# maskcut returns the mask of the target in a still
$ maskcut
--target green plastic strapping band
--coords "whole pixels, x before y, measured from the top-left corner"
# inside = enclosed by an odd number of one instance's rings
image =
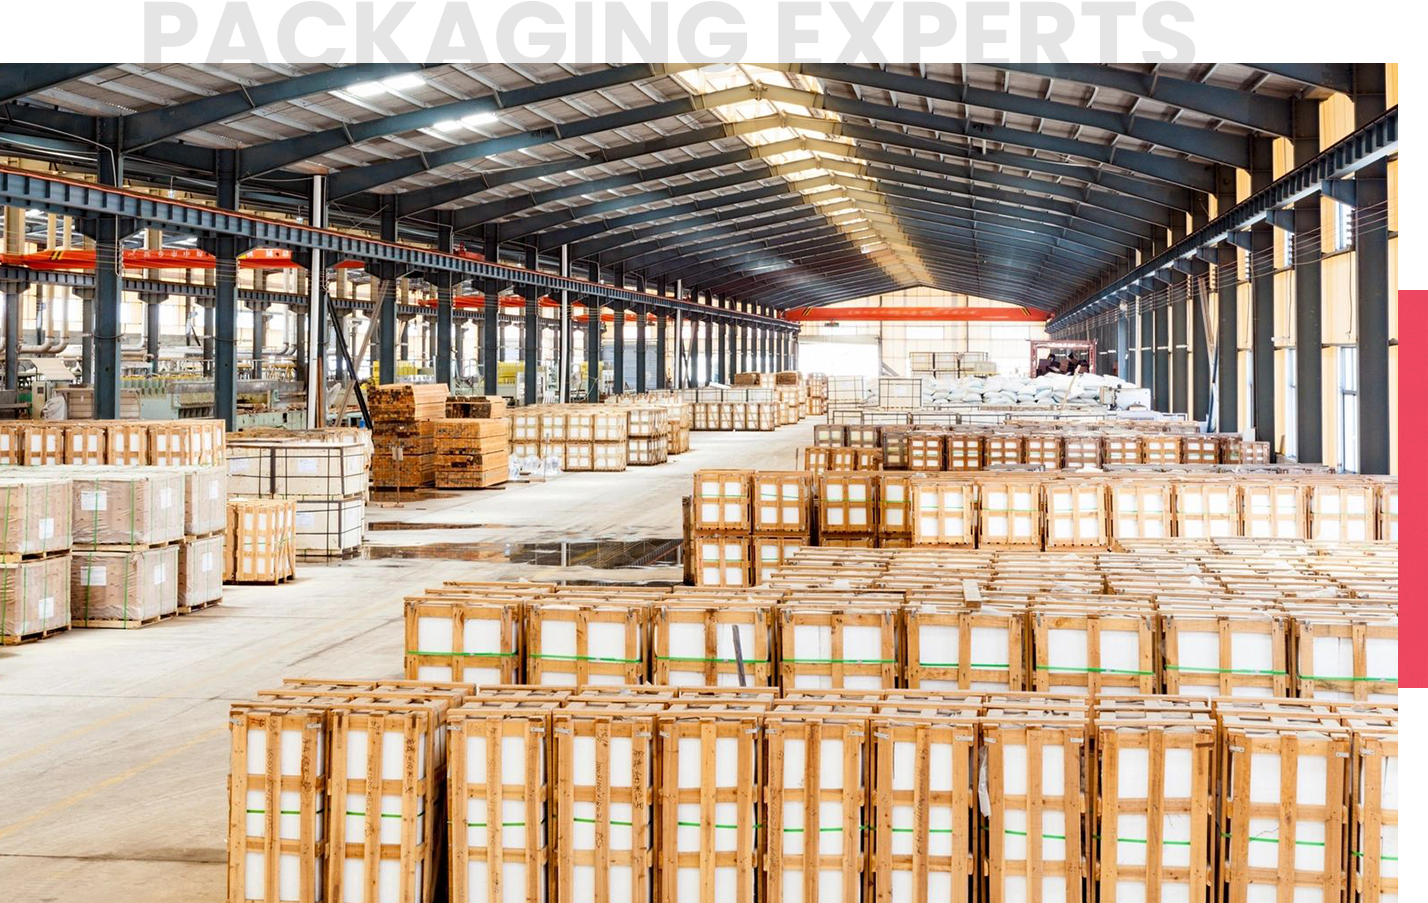
[[[1268,669],[1230,669],[1193,667],[1170,665],[1165,665],[1165,670],[1192,673],[1241,674],[1254,675],[1286,675],[1287,671]]]
[[[572,820],[578,823],[593,824],[597,823],[596,819],[577,817],[572,816]],[[632,827],[632,822],[625,821],[612,820],[608,823],[615,826]]]
[[[1143,838],[1133,838],[1117,837],[1116,842],[1123,843],[1148,844],[1148,840]],[[1190,846],[1192,841],[1163,840],[1162,845],[1186,846]],[[1102,835],[1098,833],[1092,835],[1094,839],[1098,840],[1102,839]]]
[[[676,825],[680,827],[702,827],[704,823],[698,822],[677,821]],[[712,826],[716,829],[735,830],[740,826],[734,824],[722,824],[716,823]],[[763,827],[762,824],[756,824],[752,827],[757,830]]]
[[[956,829],[950,828],[938,829],[940,828],[928,828],[927,831],[930,834],[950,834],[955,833]],[[916,829],[912,828],[902,828],[894,827],[890,829],[894,833],[914,833]]]
[[[1355,682],[1397,682],[1397,676],[1391,677],[1379,677],[1367,676],[1363,677],[1347,676],[1331,676],[1321,675],[1301,674],[1300,678],[1308,680],[1342,681]]]
[[[368,813],[360,811],[346,811],[344,815],[355,817],[366,817]],[[401,813],[378,813],[380,818],[403,818]],[[416,815],[421,816],[425,814],[420,812]]]
[[[1082,673],[1098,673],[1132,675],[1154,675],[1154,671],[1102,668],[1089,668],[1045,665],[1037,664],[1036,670],[1048,671]]]
[[[663,656],[655,656],[656,661],[684,663],[706,663],[710,662],[719,663],[735,663],[741,660],[734,658],[718,658]],[[746,664],[764,664],[770,661],[766,659],[741,659]]]
[[[1280,838],[1252,836],[1247,839],[1251,842],[1271,843],[1278,844]],[[1324,847],[1326,842],[1304,841],[1294,840],[1295,845],[1313,847]],[[1227,839],[1231,839],[1233,835],[1229,832],[1221,832],[1221,837]]]
[[[605,663],[636,664],[642,663],[643,659],[633,659],[608,657],[550,654],[534,653],[528,653],[526,657],[545,660],[571,662],[582,661]]]
[[[502,827],[524,827],[526,823],[524,822],[501,822],[499,826]],[[467,822],[468,827],[487,827],[487,823]]]
[[[279,810],[279,815],[301,815],[302,813],[297,810]],[[245,813],[252,814],[266,814],[266,809],[247,809]]]
[[[1378,857],[1386,862],[1428,862],[1428,856],[1383,856],[1380,853]],[[1361,860],[1364,856],[1364,850],[1349,850],[1349,856],[1358,856]]]
[[[896,664],[897,660],[877,659],[825,659],[783,658],[784,663],[801,664]]]
[[[1010,829],[1004,829],[1005,834],[1016,836],[1028,836],[1027,832]],[[1048,834],[1043,833],[1042,838],[1045,839],[1066,840],[1066,835]]]
[[[820,827],[816,830],[821,833],[834,833],[844,831],[840,825],[835,827]],[[784,833],[804,833],[805,829],[802,827],[784,827]],[[867,831],[872,829],[872,826],[860,824],[856,830]]]
[[[515,652],[467,652],[439,651],[407,650],[406,654],[410,655],[427,656],[479,657],[512,657],[519,654]]]
[[[1009,664],[1005,663],[981,663],[973,662],[969,664],[969,668],[988,669],[1005,669],[1009,668]],[[920,661],[916,664],[921,667],[955,668],[961,665],[956,662],[928,662]]]

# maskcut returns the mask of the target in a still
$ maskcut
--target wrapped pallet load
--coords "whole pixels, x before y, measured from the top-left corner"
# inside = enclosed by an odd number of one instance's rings
[[[8,476],[0,482],[0,514],[4,519],[0,534],[0,553],[5,559],[0,565],[0,643],[9,644],[39,639],[67,629],[72,621],[69,603],[70,489],[69,481],[54,479],[30,479]]]

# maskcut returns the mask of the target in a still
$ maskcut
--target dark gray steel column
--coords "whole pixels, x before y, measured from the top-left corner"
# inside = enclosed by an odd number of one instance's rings
[[[1191,279],[1190,315],[1192,367],[1191,381],[1192,385],[1192,419],[1203,423],[1207,416],[1210,403],[1210,381],[1209,350],[1205,319],[1209,303],[1207,280],[1197,272]]]
[[[1128,310],[1123,307],[1117,311],[1115,325],[1115,343],[1117,370],[1117,374],[1120,379],[1133,383],[1133,356],[1130,351],[1131,333],[1131,328]],[[1122,300],[1120,305],[1125,305],[1129,302]]]
[[[638,306],[635,311],[636,315],[635,331],[636,335],[636,368],[635,391],[639,393],[647,392],[647,376],[649,368],[648,348],[646,331],[648,314],[648,309],[643,306]]]
[[[1165,412],[1170,411],[1170,352],[1169,323],[1171,308],[1163,303],[1152,312],[1154,345],[1154,371],[1153,406],[1155,410]]]
[[[121,225],[117,217],[103,216],[95,220],[96,267],[93,336],[94,413],[97,419],[118,419],[120,412],[122,305],[122,241],[129,226]],[[99,143],[116,150],[96,154],[99,165],[98,180],[101,185],[123,188],[123,160],[117,149],[121,142],[118,121],[106,117],[99,120]],[[230,280],[236,278],[236,260],[219,259],[216,271],[221,275],[228,263]],[[236,179],[228,178],[233,190],[231,200],[236,208]],[[219,152],[219,156],[232,160],[232,152]],[[232,406],[227,414],[231,430]],[[220,197],[218,206],[225,206],[224,198]],[[232,293],[236,297],[236,282]],[[231,331],[229,351],[231,357]]]
[[[625,333],[624,329],[627,309],[624,302],[612,302],[611,307],[613,312],[612,345],[613,373],[613,393],[618,396],[625,393]]]
[[[295,375],[298,382],[306,384],[309,364],[308,346],[307,311],[303,309],[289,309],[294,321],[294,352]]]
[[[1147,296],[1137,298],[1139,333],[1139,349],[1137,373],[1139,380],[1139,386],[1152,390],[1152,400],[1155,396],[1154,374],[1154,331],[1153,316],[1150,307],[1151,299]]]
[[[539,306],[540,289],[533,285],[523,287],[522,293],[525,297],[524,318],[524,398],[526,404],[534,404],[538,401],[537,386],[540,359],[541,337]],[[535,248],[528,248],[525,255],[525,268],[534,271],[537,267],[537,252]]]
[[[1322,376],[1321,198],[1317,194],[1295,203],[1293,243],[1297,418],[1297,461],[1304,463],[1323,463]],[[1294,103],[1294,162],[1297,167],[1319,155],[1319,101],[1301,100]]]
[[[668,312],[657,308],[655,312],[657,317],[656,334],[656,348],[655,355],[656,359],[655,384],[656,388],[663,390],[669,388],[667,353]],[[657,284],[657,295],[662,298],[666,298],[666,282],[662,276]]]
[[[1226,242],[1217,249],[1217,325],[1215,330],[1217,339],[1218,429],[1222,432],[1237,432],[1239,428],[1238,321],[1238,248]],[[1217,191],[1217,214],[1223,215],[1235,206],[1237,197],[1235,168],[1219,165],[1216,169]]]
[[[252,364],[251,373],[253,379],[263,379],[262,363],[263,359],[263,350],[266,346],[267,332],[266,313],[268,304],[260,302],[251,302],[249,306],[252,316],[253,331],[251,355]]]
[[[1372,164],[1354,175],[1358,206],[1355,213],[1354,240],[1356,248],[1357,312],[1356,333],[1357,339],[1360,473],[1388,474],[1392,463],[1389,397],[1389,324],[1387,171],[1383,164]]]
[[[434,277],[437,290],[435,376],[436,383],[445,385],[450,389],[453,384],[453,359],[454,297],[455,275],[448,271],[438,271]],[[454,232],[450,225],[451,215],[449,211],[437,211],[437,249],[444,253],[452,253],[454,246]]]
[[[150,362],[150,373],[159,373],[161,304],[168,297],[163,294],[145,292],[140,294],[141,301],[145,306],[145,334],[146,352]]]
[[[380,384],[396,383],[397,347],[399,326],[396,315],[396,293],[397,267],[392,264],[380,264],[376,266],[379,292],[373,315],[378,318],[378,332],[376,338],[378,345],[377,355]],[[382,209],[380,217],[380,236],[382,241],[395,242],[397,238],[397,223],[395,199]]]
[[[601,320],[601,308],[599,298],[587,297],[585,301],[587,313],[586,354],[587,364],[587,387],[586,398],[587,402],[598,402],[600,398]],[[588,265],[587,280],[592,283],[600,283],[600,270],[598,262],[590,261]]]
[[[16,390],[18,386],[18,376],[21,339],[21,305],[22,293],[27,286],[25,282],[7,282],[0,285],[0,291],[3,295],[5,322],[5,352],[4,385],[7,390]]]
[[[728,320],[720,319],[717,324],[718,336],[718,350],[717,363],[718,381],[725,384],[730,383],[730,376],[728,370]],[[720,306],[727,306],[727,299]]]
[[[1172,274],[1170,318],[1171,323],[1171,412],[1189,414],[1189,355],[1187,315],[1190,309],[1187,300],[1188,285],[1183,274],[1177,271]]]
[[[1275,410],[1274,287],[1273,246],[1274,230],[1267,222],[1250,228],[1249,275],[1251,286],[1251,332],[1253,399],[1253,418],[1256,440],[1270,443],[1272,457],[1276,432]],[[1273,182],[1272,159],[1273,139],[1251,139],[1251,192],[1259,192]]]
[[[499,280],[487,279],[482,282],[483,306],[480,331],[481,367],[483,377],[482,390],[485,395],[498,395],[499,351],[501,344],[499,319],[500,315],[499,292],[503,286]],[[499,248],[494,227],[487,227],[483,239],[483,255],[488,262],[499,263]]]

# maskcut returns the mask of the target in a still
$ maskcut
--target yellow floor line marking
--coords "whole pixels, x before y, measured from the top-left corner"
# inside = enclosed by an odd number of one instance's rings
[[[36,811],[14,823],[0,829],[0,840],[35,822],[65,809],[109,787],[123,782],[152,767],[177,756],[192,747],[227,732],[228,728],[226,724],[204,732],[193,738],[127,770],[98,782],[66,798]]]
[[[38,745],[0,760],[0,769],[4,768],[62,745],[71,740],[152,708],[174,697],[167,695],[162,695],[119,711],[86,725],[78,727]],[[326,621],[319,627],[277,647],[264,649],[264,655],[270,655],[307,642],[315,636],[329,632],[334,624],[353,623],[379,613],[393,603],[385,601],[370,608],[341,619]],[[211,674],[206,678],[188,684],[184,690],[184,695],[190,694],[193,690],[213,683],[221,678],[252,664],[254,657],[250,657],[228,668]]]

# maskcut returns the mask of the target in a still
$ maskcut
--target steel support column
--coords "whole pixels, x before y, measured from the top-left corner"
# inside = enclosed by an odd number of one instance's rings
[[[93,233],[96,249],[96,274],[92,329],[93,341],[94,414],[99,419],[117,419],[120,414],[122,303],[122,242],[129,227],[113,216],[101,216],[94,221]],[[121,139],[118,120],[99,119],[100,140],[111,152],[98,154],[100,184],[116,188],[123,187],[123,160],[119,150]],[[234,204],[236,208],[236,180],[230,179]],[[226,263],[220,259],[216,269],[221,275]],[[219,152],[224,159],[232,159],[232,152]],[[232,278],[236,280],[236,259],[231,270]],[[232,429],[232,406],[227,416]],[[232,296],[236,298],[236,281]],[[218,205],[225,206],[221,197]]]
[[[1219,274],[1217,278],[1217,314],[1216,337],[1217,429],[1222,432],[1239,432],[1238,353],[1238,281],[1237,277],[1238,253],[1233,246],[1223,245],[1217,251]]]
[[[669,388],[668,358],[667,334],[668,330],[668,316],[665,311],[656,309],[657,315],[655,349],[656,366],[655,377],[655,388],[663,390]],[[662,278],[657,285],[657,294],[664,298],[666,286]]]
[[[159,372],[160,336],[160,324],[161,304],[166,299],[167,295],[148,293],[140,294],[140,299],[145,309],[145,346],[150,372],[155,374]]]
[[[540,288],[534,285],[528,285],[521,290],[525,298],[524,313],[524,347],[523,351],[524,365],[524,399],[526,404],[536,404],[539,397],[537,386],[540,360],[541,338],[539,307]],[[533,248],[526,249],[525,262],[526,270],[535,271],[537,264],[537,251]]]
[[[1165,412],[1170,410],[1170,349],[1169,324],[1171,308],[1167,305],[1161,305],[1152,312],[1154,352],[1153,406],[1155,410]]]
[[[718,382],[725,384],[730,384],[730,377],[728,371],[728,321],[720,320],[717,325],[718,337],[718,351],[717,362]]]
[[[396,286],[398,271],[394,264],[387,263],[376,266],[379,292],[378,301],[372,315],[378,319],[378,383],[391,384],[396,382],[398,329],[398,322],[396,314]],[[397,222],[395,197],[382,208],[380,219],[380,236],[383,241],[395,242],[397,238]]]
[[[587,402],[598,402],[600,398],[601,322],[601,307],[599,299],[589,295],[585,301],[587,317],[586,353],[587,365],[587,385],[586,398]],[[599,283],[600,271],[598,262],[592,261],[588,264],[587,280],[592,283]]]
[[[1354,180],[1358,204],[1354,218],[1354,240],[1356,249],[1357,351],[1357,375],[1359,418],[1358,430],[1360,473],[1388,474],[1392,465],[1391,444],[1389,342],[1390,335],[1389,306],[1388,202],[1386,165],[1376,163],[1356,174]]]
[[[1188,283],[1182,275],[1177,273],[1171,285],[1170,325],[1171,339],[1171,412],[1189,414],[1189,354],[1187,317],[1191,309],[1188,303]]]
[[[1191,417],[1198,422],[1205,422],[1210,404],[1210,381],[1209,348],[1206,327],[1206,318],[1212,309],[1208,295],[1208,281],[1203,275],[1196,273],[1191,280],[1190,316],[1191,338],[1191,373],[1192,394]]]
[[[13,391],[18,388],[18,377],[21,342],[21,305],[22,293],[26,286],[22,283],[7,283],[0,286],[3,293],[5,324],[5,345],[4,388]]]
[[[321,251],[315,249],[308,252],[307,265],[307,290],[308,306],[299,319],[298,334],[301,340],[298,358],[301,363],[306,405],[305,426],[310,429],[327,426],[326,373],[326,360],[328,325],[326,278],[326,259]],[[325,228],[327,224],[326,175],[314,175],[310,189],[310,221],[314,227]]]
[[[253,327],[251,357],[251,379],[263,379],[262,363],[263,359],[263,353],[267,343],[267,314],[268,304],[260,302],[249,302]]]
[[[1321,200],[1316,194],[1297,202],[1293,209],[1293,244],[1296,371],[1297,460],[1302,463],[1323,463],[1322,367]],[[1319,101],[1301,100],[1294,103],[1294,154],[1296,166],[1302,165],[1319,154]]]
[[[613,313],[612,336],[613,393],[618,396],[625,393],[625,330],[626,306],[622,303],[618,302],[611,305]]]
[[[635,391],[642,394],[648,390],[648,374],[649,366],[647,336],[646,331],[647,327],[648,309],[643,307],[637,307],[635,324],[636,366]],[[644,290],[642,284],[639,289]]]
[[[450,389],[454,385],[452,361],[453,357],[452,349],[454,320],[454,274],[441,270],[434,276],[437,290],[435,383],[446,385]],[[438,211],[437,249],[445,253],[451,253],[454,247],[454,232],[450,225],[450,211]]]
[[[1117,311],[1115,327],[1115,355],[1117,374],[1119,378],[1129,382],[1133,382],[1133,357],[1130,350],[1131,328],[1128,311],[1124,308]]]
[[[482,393],[489,395],[499,395],[499,351],[503,344],[500,334],[500,324],[499,293],[503,286],[498,280],[488,279],[482,281],[483,305],[480,335],[482,382]],[[486,260],[496,262],[499,258],[499,248],[494,227],[487,227],[483,239],[483,255]]]

